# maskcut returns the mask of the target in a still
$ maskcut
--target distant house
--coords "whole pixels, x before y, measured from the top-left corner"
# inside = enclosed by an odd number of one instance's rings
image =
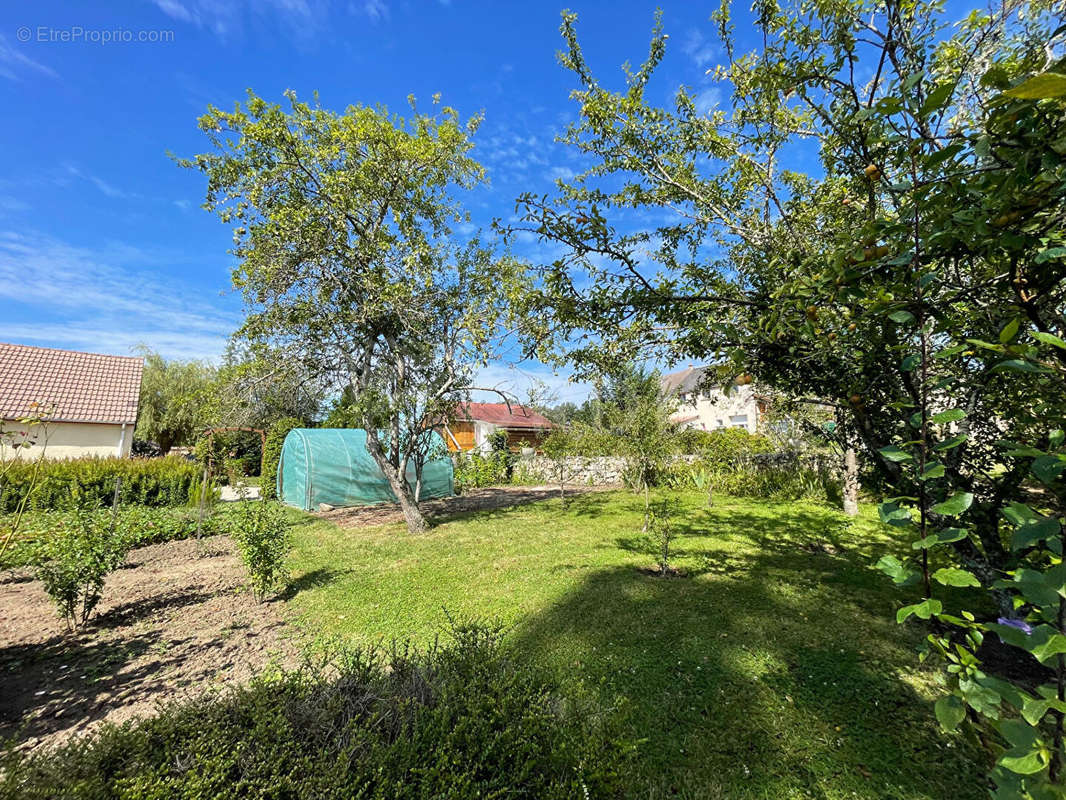
[[[518,449],[524,441],[535,448],[546,437],[553,425],[550,420],[532,410],[516,404],[467,402],[457,405],[454,421],[445,426],[444,438],[450,452],[475,450],[486,451],[490,448],[489,437],[497,430],[506,431],[509,449]]]
[[[26,452],[36,454],[43,445],[46,458],[71,458],[91,456],[129,456],[137,416],[143,364],[143,359],[0,343],[0,417],[6,430],[18,429],[17,419],[44,416],[45,421],[35,447]]]
[[[670,419],[682,427],[706,430],[714,430],[728,428],[743,428],[752,433],[758,432],[761,419],[766,410],[766,401],[758,395],[750,384],[739,380],[726,391],[715,384],[713,376],[708,376],[709,366],[697,367],[689,366],[684,370],[662,376],[661,383],[664,396],[674,405],[674,410]]]

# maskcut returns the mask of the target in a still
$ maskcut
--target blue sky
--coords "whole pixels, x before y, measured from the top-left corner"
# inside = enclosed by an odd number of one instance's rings
[[[207,146],[194,121],[210,102],[228,108],[250,88],[272,100],[289,87],[308,100],[317,90],[325,107],[381,103],[403,113],[410,93],[428,105],[433,93],[465,115],[485,112],[473,154],[488,167],[491,185],[465,198],[478,226],[513,214],[515,197],[522,191],[551,192],[553,180],[576,169],[572,154],[553,141],[576,111],[568,95],[575,81],[556,61],[561,2],[469,2],[465,0],[356,0],[334,3],[315,0],[151,0],[72,4],[43,0],[0,14],[0,99],[6,111],[0,137],[0,341],[125,354],[142,344],[169,357],[217,358],[241,317],[240,298],[228,292],[231,236],[227,228],[202,209],[203,177],[176,167],[165,154],[191,155]],[[621,82],[620,64],[641,59],[646,52],[655,3],[573,1],[588,61],[605,82]],[[679,83],[695,87],[708,107],[719,98],[703,73],[718,60],[709,15],[716,3],[662,3],[671,47],[655,86],[665,104]],[[538,364],[503,361],[487,369],[482,380],[523,390],[531,375],[547,380],[564,400],[580,400],[588,391]],[[531,242],[520,242],[515,252],[533,260],[551,259],[551,252]]]

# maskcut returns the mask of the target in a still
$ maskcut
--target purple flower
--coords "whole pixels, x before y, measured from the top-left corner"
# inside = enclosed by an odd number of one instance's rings
[[[1015,628],[1029,636],[1032,632],[1032,628],[1029,624],[1022,620],[1001,617],[997,619],[998,624]]]

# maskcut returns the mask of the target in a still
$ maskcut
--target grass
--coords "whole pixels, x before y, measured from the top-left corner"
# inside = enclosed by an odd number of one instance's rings
[[[896,626],[893,611],[909,599],[869,566],[892,544],[869,508],[854,524],[829,508],[807,503],[778,504],[721,498],[708,510],[699,495],[684,495],[674,562],[688,577],[662,580],[639,571],[655,561],[640,535],[641,503],[628,493],[582,495],[563,510],[557,500],[452,519],[415,538],[396,525],[346,531],[303,514],[295,528],[294,580],[287,597],[299,620],[311,630],[357,642],[409,637],[425,643],[441,629],[447,617],[493,619],[509,625],[508,646],[554,671],[566,686],[619,706],[640,746],[634,797],[781,798],[973,798],[985,796],[973,755],[959,738],[940,734],[930,708],[937,695],[935,668],[919,668],[915,648],[923,633],[917,625]]]

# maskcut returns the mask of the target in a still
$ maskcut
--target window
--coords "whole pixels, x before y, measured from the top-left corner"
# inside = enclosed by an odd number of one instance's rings
[[[747,428],[748,422],[748,418],[746,414],[742,415],[736,415],[730,416],[730,423],[731,427],[740,428]]]

